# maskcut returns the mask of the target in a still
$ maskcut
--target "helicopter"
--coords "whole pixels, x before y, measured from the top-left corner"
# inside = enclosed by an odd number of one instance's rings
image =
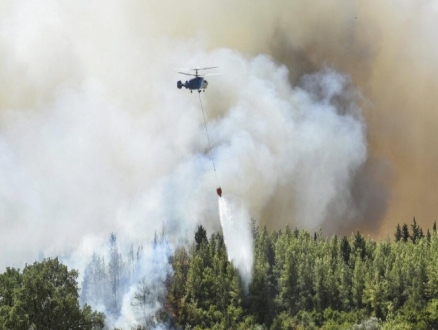
[[[177,88],[180,89],[183,87],[190,90],[191,94],[193,90],[197,90],[200,94],[201,90],[205,92],[205,88],[206,89],[208,85],[208,81],[204,78],[204,76],[209,75],[214,75],[214,73],[212,74],[202,74],[204,75],[198,74],[199,69],[200,70],[205,70],[217,68],[219,67],[205,67],[207,68],[202,68],[188,69],[184,71],[195,71],[195,74],[184,72],[182,72],[178,71],[178,73],[195,77],[184,83],[180,81],[177,82]]]

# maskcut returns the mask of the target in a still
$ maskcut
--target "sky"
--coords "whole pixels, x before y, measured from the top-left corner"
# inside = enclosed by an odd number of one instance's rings
[[[104,244],[112,231],[135,244],[150,240],[164,228],[176,242],[190,241],[197,225],[202,223],[210,233],[220,229],[216,187],[221,185],[225,196],[239,200],[249,216],[272,230],[288,226],[348,235],[359,229],[377,239],[393,235],[397,223],[410,223],[414,215],[420,225],[430,228],[437,215],[438,149],[435,144],[438,127],[436,108],[438,80],[437,5],[434,1],[402,0],[395,7],[390,1],[212,1],[204,7],[195,1],[58,1],[6,1],[0,2],[0,208],[1,242],[0,267],[20,266],[43,255],[72,255],[79,269],[96,248]],[[217,66],[221,75],[207,77],[210,87],[201,95],[212,146],[210,154],[198,94],[176,89],[176,81],[187,79],[173,69]],[[215,160],[216,173],[212,170],[211,157]]]

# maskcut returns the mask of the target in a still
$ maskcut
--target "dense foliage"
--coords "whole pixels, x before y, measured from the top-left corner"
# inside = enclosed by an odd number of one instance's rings
[[[120,300],[132,282],[136,282],[136,291],[129,304],[139,315],[138,329],[150,329],[162,324],[171,329],[381,329],[438,329],[438,239],[436,224],[425,234],[414,218],[411,225],[404,224],[396,227],[393,243],[389,238],[377,242],[357,232],[349,237],[324,237],[321,232],[312,234],[304,230],[286,228],[280,231],[268,232],[266,228],[260,229],[253,223],[254,255],[253,279],[249,287],[244,287],[238,272],[228,260],[223,234],[215,233],[209,237],[203,227],[199,226],[190,248],[180,247],[169,256],[165,240],[154,240],[151,256],[161,256],[148,261],[155,267],[138,271],[143,263],[142,248],[138,247],[136,255],[132,246],[126,262],[117,247],[115,234],[110,235],[108,262],[96,254],[85,269],[81,295],[82,309],[79,303],[77,272],[69,269],[56,259],[48,259],[25,267],[23,271],[9,268],[0,277],[0,329],[103,329],[104,316],[91,310],[87,303],[102,304],[110,317],[120,313]],[[164,266],[158,267],[164,255]]]
[[[349,329],[427,329],[438,328],[438,238],[435,224],[433,231],[425,235],[414,219],[411,230],[404,224],[404,230],[397,226],[394,243],[388,238],[377,243],[358,232],[350,237],[338,237],[324,238],[321,233],[310,234],[306,231],[291,231],[288,227],[283,231],[269,233],[265,228],[261,230],[254,227],[255,259],[252,282],[246,291],[235,268],[228,260],[222,234],[212,234],[209,239],[201,226],[195,236],[195,241],[190,249],[180,248],[176,250],[171,259],[174,274],[168,281],[167,307],[173,316],[175,327],[205,329]]]
[[[68,268],[56,259],[46,259],[41,262],[37,262],[24,268],[23,272],[13,268],[7,268],[5,273],[0,274],[0,329],[15,329],[19,330],[38,329],[82,329],[87,330],[102,329],[104,325],[104,316],[99,313],[93,312],[87,304],[82,309],[79,305],[78,297],[77,272],[73,270],[68,272]]]

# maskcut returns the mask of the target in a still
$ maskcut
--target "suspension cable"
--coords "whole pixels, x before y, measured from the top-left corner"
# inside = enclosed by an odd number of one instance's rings
[[[203,116],[205,129],[208,141],[209,149],[209,154],[213,167],[215,174],[217,182],[218,180],[218,179],[214,161],[211,149],[212,150],[210,141],[209,134],[206,122],[203,106],[201,99],[200,92],[198,92],[199,99]]]

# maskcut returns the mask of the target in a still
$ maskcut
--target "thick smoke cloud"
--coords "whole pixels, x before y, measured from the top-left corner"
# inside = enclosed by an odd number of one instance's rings
[[[407,221],[415,214],[420,224],[433,222],[438,210],[435,196],[438,179],[438,150],[435,146],[438,56],[436,18],[437,7],[434,1],[403,1],[396,7],[387,1],[216,1],[201,7],[198,2],[88,1],[69,3],[45,1],[0,2],[0,217],[2,250],[0,267],[31,262],[39,255],[72,255],[72,263],[82,269],[95,248],[114,231],[136,243],[148,241],[164,226],[175,241],[189,239],[200,222],[210,231],[220,229],[215,190],[219,182],[227,193],[241,199],[252,217],[272,228],[290,225],[315,230],[322,225],[326,232],[349,233],[357,228],[378,235],[393,231],[395,223]],[[218,174],[218,181],[212,170],[197,95],[175,89],[179,77],[172,68],[219,65],[222,76],[210,77],[207,93],[202,93]]]
[[[364,209],[366,215],[360,223],[356,223],[351,229],[361,229],[382,236],[386,233],[391,235],[397,222],[411,222],[413,214],[422,225],[430,227],[438,212],[436,200],[438,149],[434,146],[438,120],[435,109],[438,99],[436,95],[438,62],[436,40],[437,35],[436,16],[438,8],[435,1],[403,1],[396,7],[387,1],[341,2],[335,3],[294,3],[289,5],[296,9],[286,13],[290,19],[280,20],[277,36],[272,43],[272,54],[279,61],[287,64],[291,70],[290,79],[295,82],[302,74],[316,70],[324,63],[328,63],[333,67],[352,76],[353,83],[361,90],[365,98],[362,105],[367,123],[367,136],[370,156],[362,170],[358,173],[353,187],[356,203]]]

